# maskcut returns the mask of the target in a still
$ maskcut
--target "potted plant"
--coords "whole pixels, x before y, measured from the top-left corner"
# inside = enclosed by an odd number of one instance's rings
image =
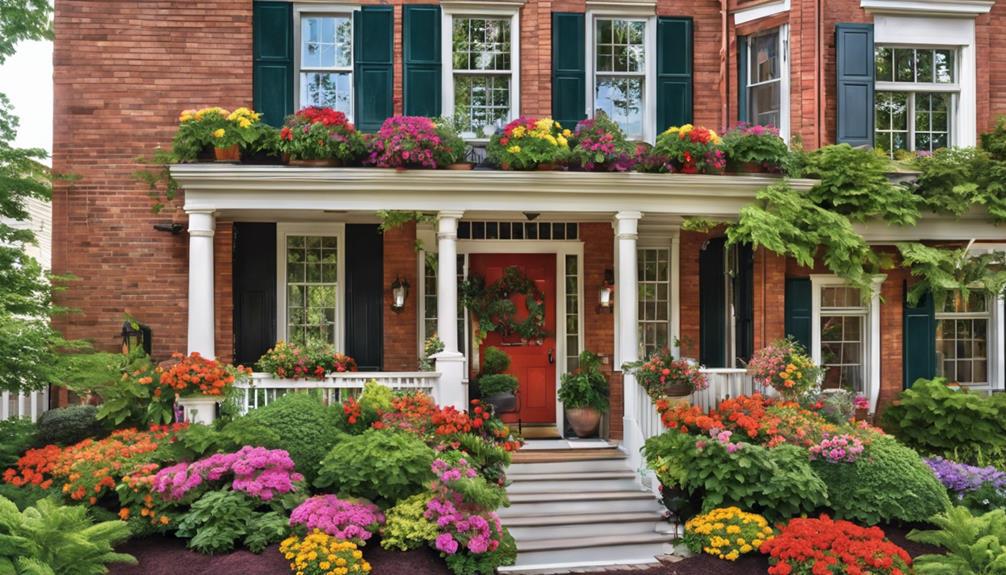
[[[635,147],[634,170],[645,173],[667,173],[673,171],[673,165],[669,157],[656,151],[652,145],[646,142],[638,142]]]
[[[723,151],[720,147],[721,140],[714,130],[686,124],[680,127],[673,126],[658,136],[654,149],[655,153],[668,157],[674,167],[674,171],[689,174],[708,174],[721,172],[725,166],[725,157]]]
[[[789,151],[785,142],[779,135],[778,129],[759,125],[750,125],[743,123],[723,136],[723,147],[726,154],[729,170],[752,173],[781,173]]]
[[[251,375],[251,370],[240,366],[235,367],[223,364],[215,360],[202,357],[197,351],[187,356],[177,353],[172,356],[176,361],[168,367],[159,367],[157,371],[161,385],[169,387],[175,392],[177,406],[181,409],[183,422],[211,425],[216,419],[216,406],[238,378],[245,378]]]
[[[570,165],[588,171],[614,171],[623,172],[631,169],[635,161],[635,152],[634,145],[627,141],[620,127],[603,112],[598,112],[596,116],[579,122],[572,137],[573,145],[570,154]]]
[[[493,135],[487,147],[487,158],[505,170],[552,170],[568,156],[570,131],[563,130],[559,123],[547,118],[536,119],[522,116],[506,125],[502,132]]]
[[[442,143],[442,161],[439,166],[454,170],[469,170],[473,169],[473,163],[468,161],[468,146],[460,135],[457,127],[451,118],[436,118],[434,122]]]
[[[597,433],[601,416],[607,410],[609,405],[607,376],[601,370],[601,356],[589,351],[583,351],[579,357],[579,367],[572,372],[563,374],[557,394],[564,407],[567,420],[578,437],[590,437]]]
[[[420,116],[393,116],[386,119],[377,133],[370,137],[368,143],[369,152],[367,163],[378,167],[403,168],[424,168],[433,169],[453,163],[453,158],[435,122],[429,118]]]
[[[511,360],[508,354],[496,347],[490,346],[485,349],[482,360],[482,369],[477,380],[477,384],[483,401],[492,406],[495,413],[510,412],[517,408],[516,394],[519,384],[517,378],[504,372],[510,367]]]
[[[225,157],[227,153],[227,148],[237,144],[232,135],[228,134],[228,117],[231,112],[219,107],[211,107],[197,110],[193,109],[183,110],[179,116],[179,126],[173,138],[172,148],[179,161],[186,162],[201,160],[206,161],[213,160],[217,155],[216,148],[221,147],[220,157]]]
[[[345,165],[359,159],[365,152],[364,140],[343,113],[330,108],[314,107],[306,107],[288,118],[280,132],[279,151],[289,156],[290,165],[318,167]]]
[[[788,400],[796,400],[817,386],[823,372],[806,353],[802,345],[790,338],[776,342],[756,352],[749,363],[748,368],[756,383],[766,388],[771,387]]]
[[[674,358],[667,348],[651,355],[648,359],[625,364],[623,368],[633,374],[637,382],[654,401],[661,398],[684,398],[696,391],[700,391],[708,387],[708,381],[697,362],[684,358]]]

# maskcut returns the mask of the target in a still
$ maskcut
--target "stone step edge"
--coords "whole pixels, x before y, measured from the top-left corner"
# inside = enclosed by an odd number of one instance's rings
[[[518,493],[508,494],[511,505],[521,503],[538,503],[561,502],[591,500],[595,499],[605,501],[631,499],[649,499],[657,503],[657,499],[651,492],[641,491],[620,491],[565,493],[546,492],[538,493]]]
[[[672,543],[676,538],[671,534],[653,533],[572,538],[540,539],[526,543],[523,547],[518,543],[518,554],[532,552],[553,551],[584,548],[616,547],[634,545]]]
[[[651,559],[573,562],[557,563],[545,563],[537,565],[497,567],[497,572],[518,575],[532,575],[562,573],[567,573],[575,569],[580,570],[588,570],[622,566],[629,567],[635,567],[644,566],[649,567],[662,565],[657,559]]]
[[[655,512],[641,512],[608,514],[600,513],[586,514],[548,515],[544,516],[526,515],[509,516],[503,519],[504,527],[522,527],[574,525],[590,524],[648,522],[659,522],[665,519],[662,513],[654,511]]]
[[[542,481],[579,481],[613,479],[636,479],[636,474],[631,471],[624,471],[571,472],[537,473],[522,473],[516,472],[507,474],[507,478],[515,482],[519,481],[523,482]]]

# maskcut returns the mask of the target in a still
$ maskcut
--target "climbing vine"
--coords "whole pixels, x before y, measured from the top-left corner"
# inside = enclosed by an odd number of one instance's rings
[[[463,305],[478,319],[479,331],[476,339],[481,343],[490,332],[499,332],[503,337],[518,336],[524,340],[539,340],[546,337],[544,295],[534,282],[529,278],[516,266],[511,266],[505,269],[501,278],[487,286],[483,278],[476,276],[469,277],[462,286]],[[522,297],[528,316],[522,320],[517,320],[518,312],[517,306],[513,299],[514,295]]]
[[[908,291],[908,303],[915,306],[926,293],[933,293],[936,309],[942,309],[947,295],[951,293],[959,293],[966,303],[975,285],[995,294],[1002,293],[1006,286],[1006,256],[1000,252],[977,254],[969,253],[967,246],[960,248],[941,248],[928,246],[918,243],[904,243],[897,246],[906,265],[910,266],[912,275],[918,277],[918,282]]]

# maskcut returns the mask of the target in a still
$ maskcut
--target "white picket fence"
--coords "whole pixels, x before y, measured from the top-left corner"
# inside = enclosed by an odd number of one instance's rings
[[[346,398],[360,395],[367,381],[376,381],[396,391],[407,392],[424,392],[436,401],[440,398],[438,386],[440,377],[439,372],[350,372],[329,374],[322,380],[297,380],[277,378],[265,373],[255,373],[251,380],[237,383],[235,387],[242,391],[241,412],[246,413],[250,410],[267,405],[284,394],[294,392],[316,393],[324,404],[329,405],[340,402]]]
[[[34,423],[49,407],[49,394],[48,389],[23,393],[14,393],[7,391],[0,392],[0,421],[22,417],[30,418]]]
[[[722,368],[710,369],[705,368],[701,370],[706,376],[709,382],[707,389],[692,394],[689,399],[692,404],[698,406],[704,411],[716,407],[722,400],[741,395],[751,395],[755,390],[754,381],[745,369]],[[641,429],[644,440],[661,434],[664,430],[660,417],[652,400],[642,387],[637,385],[637,405],[639,409],[637,416],[637,421]]]

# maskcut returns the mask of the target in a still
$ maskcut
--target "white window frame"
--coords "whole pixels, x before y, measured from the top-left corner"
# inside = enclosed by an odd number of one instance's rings
[[[637,276],[642,267],[641,252],[649,250],[659,250],[667,252],[667,275],[666,282],[659,279],[655,281],[645,280],[636,282],[638,303],[643,303],[643,297],[638,293],[643,284],[658,285],[665,282],[668,290],[668,298],[666,302],[667,318],[663,323],[658,320],[645,320],[637,311],[638,356],[641,360],[648,357],[643,348],[642,327],[648,324],[664,324],[667,331],[667,349],[672,349],[674,340],[672,334],[671,319],[673,311],[671,286],[673,281],[672,250],[670,242],[666,240],[658,242],[644,242],[637,240]]]
[[[510,108],[506,123],[520,116],[520,70],[521,66],[520,55],[520,42],[521,30],[519,24],[519,7],[482,5],[475,7],[469,4],[455,5],[448,3],[441,3],[442,32],[441,59],[443,63],[441,116],[453,118],[455,113],[454,106],[455,93],[454,86],[455,71],[453,65],[453,31],[455,18],[491,18],[510,17],[510,33],[511,53],[510,66]],[[464,133],[465,141],[480,142],[487,142],[491,136],[483,133],[470,137]],[[494,71],[486,71],[488,75]],[[505,74],[497,72],[500,76]]]
[[[656,40],[656,16],[648,14],[636,14],[612,11],[594,7],[586,12],[586,41],[585,52],[586,74],[585,91],[587,108],[585,112],[587,117],[594,117],[597,75],[634,77],[642,75],[644,83],[642,129],[641,140],[653,143],[656,137],[656,55],[657,51]],[[623,20],[639,22],[645,22],[644,41],[644,74],[634,73],[604,72],[598,74],[596,69],[595,48],[594,38],[597,20]]]
[[[871,414],[876,410],[881,384],[880,294],[882,284],[887,276],[879,275],[872,278],[872,293],[865,312],[863,361],[864,369],[864,394],[869,400]],[[822,364],[821,341],[821,292],[823,287],[849,287],[848,283],[838,276],[827,274],[814,274],[810,276],[812,289],[811,357],[818,366]]]
[[[986,299],[986,310],[982,312],[948,312],[944,310],[934,310],[934,320],[938,322],[946,320],[964,320],[983,319],[987,320],[986,337],[986,381],[982,383],[969,384],[964,382],[961,385],[970,389],[984,389],[1001,388],[999,384],[1002,372],[998,362],[1003,354],[998,352],[1001,348],[1001,343],[999,327],[1002,315],[998,308],[1002,306],[1002,298],[993,298],[992,294],[985,291],[979,286],[975,286],[971,294],[972,298],[981,297]],[[942,358],[936,362],[937,376],[942,370]],[[934,342],[937,337],[938,331],[934,336]],[[940,350],[936,349],[938,355]]]
[[[791,81],[789,49],[789,24],[783,24],[778,27],[758,32],[745,37],[743,41],[747,43],[747,61],[743,69],[744,75],[741,88],[745,99],[748,116],[753,120],[747,123],[754,123],[751,105],[750,89],[755,85],[751,84],[754,54],[752,39],[774,33],[777,39],[777,52],[779,60],[779,79],[765,82],[761,82],[756,85],[765,85],[771,82],[778,81],[780,94],[779,113],[779,125],[774,127],[779,130],[779,135],[788,142],[790,138],[790,89]]]
[[[676,357],[680,357],[681,317],[680,250],[681,232],[680,225],[644,219],[639,224],[636,244],[637,254],[639,249],[670,247],[670,280],[669,341],[671,354]],[[615,327],[619,325],[619,307],[617,303],[619,296],[619,289],[626,283],[620,276],[618,237],[613,239],[613,264],[615,279],[615,303],[612,313]],[[614,353],[613,370],[619,373],[624,362],[621,355],[620,338],[620,329],[614,329]],[[637,284],[634,278],[631,283]]]
[[[287,255],[286,249],[288,236],[318,236],[337,237],[338,241],[336,323],[334,348],[340,351],[344,349],[345,311],[345,262],[346,258],[345,239],[345,223],[278,223],[276,235],[277,249],[276,259],[277,311],[277,340],[287,341]]]
[[[298,110],[303,107],[300,90],[302,67],[302,55],[301,34],[303,18],[315,16],[345,16],[350,19],[353,35],[350,48],[350,64],[348,68],[320,68],[307,70],[311,72],[348,72],[350,76],[350,87],[349,110],[346,114],[347,118],[350,122],[354,122],[355,102],[355,72],[354,68],[355,56],[355,12],[362,8],[358,5],[330,4],[295,4],[293,10],[294,67],[293,90],[295,106]]]

